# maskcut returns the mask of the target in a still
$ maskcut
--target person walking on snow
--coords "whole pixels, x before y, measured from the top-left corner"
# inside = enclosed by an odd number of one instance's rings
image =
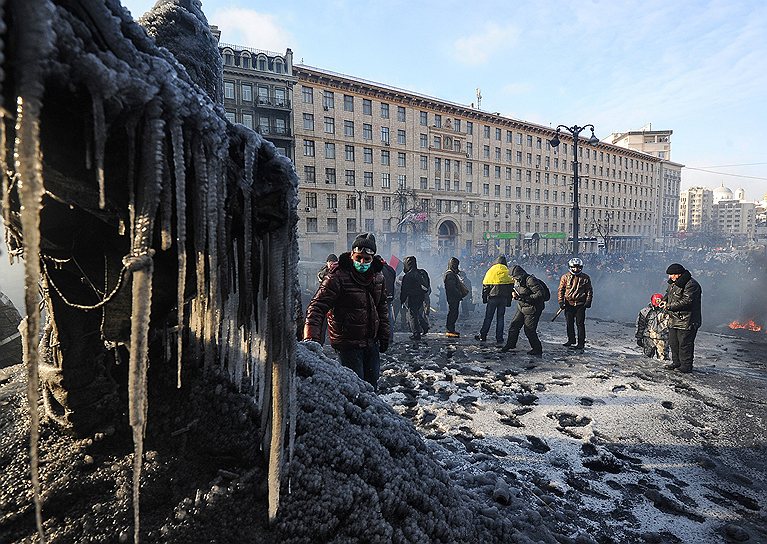
[[[405,274],[403,278],[400,293],[400,303],[406,305],[408,310],[407,318],[412,333],[410,339],[419,340],[422,334],[426,334],[429,328],[427,319],[425,315],[425,300],[430,288],[429,287],[428,274],[423,270],[417,268],[417,261],[415,256],[407,256],[404,261],[404,268]]]
[[[542,355],[542,345],[537,334],[537,326],[545,306],[545,296],[539,280],[525,271],[521,266],[514,265],[510,274],[514,281],[512,296],[517,302],[517,310],[510,323],[507,340],[501,351],[506,352],[516,347],[520,331],[523,328],[532,349],[526,353],[529,355],[538,356]]]
[[[572,349],[583,349],[585,345],[585,311],[592,306],[593,290],[590,277],[583,272],[583,261],[577,256],[568,261],[569,271],[560,277],[558,292],[558,300],[560,308],[564,310],[566,319],[567,341],[562,345]],[[576,325],[577,327],[577,340],[576,337]]]
[[[335,350],[342,365],[352,370],[362,379],[370,383],[376,390],[380,371],[380,354],[388,350],[390,326],[383,273],[383,259],[376,255],[375,236],[366,232],[354,239],[351,252],[341,254],[337,263],[332,263],[319,288],[307,308],[303,339],[317,341],[323,317],[327,315],[330,344]]]
[[[486,305],[485,317],[479,334],[475,335],[475,340],[485,341],[494,317],[496,317],[496,343],[503,344],[504,318],[506,307],[511,305],[513,280],[509,274],[506,257],[502,255],[496,259],[495,264],[489,268],[484,277],[482,295],[483,301]]]
[[[668,343],[668,313],[659,307],[663,297],[659,292],[652,295],[650,304],[641,309],[637,317],[635,335],[638,346],[642,348],[645,355],[650,358],[656,357],[662,360],[667,360],[669,352]]]
[[[464,285],[460,277],[459,266],[459,260],[453,256],[448,263],[448,267],[443,276],[444,282],[444,291],[448,306],[448,310],[446,322],[446,336],[450,338],[457,338],[461,336],[455,329],[459,311],[459,306],[462,298],[468,293],[468,289]]]
[[[681,264],[672,263],[665,272],[669,275],[667,292],[659,305],[667,311],[669,318],[669,345],[672,361],[666,368],[671,369],[677,369],[683,373],[692,372],[694,352],[694,344],[698,329],[702,321],[701,300],[702,290],[700,285]]]

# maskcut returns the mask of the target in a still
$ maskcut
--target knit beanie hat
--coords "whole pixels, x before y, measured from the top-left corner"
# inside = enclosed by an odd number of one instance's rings
[[[338,262],[338,257],[334,254],[329,254],[326,259],[325,261],[328,262]]]
[[[686,270],[682,265],[677,263],[673,263],[667,268],[666,273],[670,275],[683,274]]]
[[[369,254],[374,255],[377,250],[375,238],[372,233],[362,233],[356,237],[351,247],[353,252],[355,251]]]

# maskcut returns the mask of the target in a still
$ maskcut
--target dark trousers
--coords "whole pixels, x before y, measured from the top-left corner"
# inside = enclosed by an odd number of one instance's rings
[[[536,310],[534,314],[525,314],[518,309],[511,321],[506,345],[510,348],[516,347],[517,342],[521,329],[524,329],[525,334],[529,342],[533,352],[538,353],[542,353],[542,345],[537,334],[537,328],[543,309],[542,307],[540,310]]]
[[[568,342],[572,344],[576,344],[580,346],[584,346],[586,337],[585,330],[585,314],[586,310],[585,305],[573,306],[567,305],[564,310],[566,319],[567,335]],[[576,339],[576,325],[577,327],[577,342]]]
[[[377,383],[380,373],[380,355],[377,342],[365,348],[356,348],[348,347],[334,348],[342,365],[354,371],[358,377],[371,384],[377,391]]]
[[[459,311],[460,299],[456,299],[454,300],[448,300],[448,310],[446,322],[446,332],[455,332],[455,325],[458,317]]]
[[[496,319],[496,341],[499,343],[503,342],[504,328],[504,318],[506,309],[506,305],[508,301],[507,297],[489,297],[486,305],[486,309],[484,321],[480,331],[480,338],[486,338],[495,314]]]
[[[668,341],[673,365],[677,366],[682,370],[691,370],[693,365],[694,347],[694,343],[697,333],[697,328],[689,330],[670,328]]]
[[[420,337],[420,335],[428,332],[428,322],[425,313],[425,306],[423,300],[407,300],[407,317],[410,328],[413,335]]]

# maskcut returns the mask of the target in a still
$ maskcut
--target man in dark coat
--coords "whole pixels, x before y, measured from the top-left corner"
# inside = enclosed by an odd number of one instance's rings
[[[672,361],[666,368],[679,370],[679,372],[688,373],[692,371],[695,339],[702,321],[701,300],[702,291],[700,285],[681,264],[673,263],[665,270],[669,277],[667,291],[660,304],[668,313],[669,323],[669,345]]]
[[[510,324],[507,341],[501,351],[506,352],[516,347],[520,331],[523,327],[531,347],[527,355],[542,356],[542,345],[537,334],[537,328],[540,318],[545,306],[544,293],[538,279],[526,272],[521,266],[516,265],[511,268],[510,274],[514,281],[512,297],[517,301],[517,310]]]
[[[448,267],[444,275],[444,291],[448,306],[448,310],[446,322],[446,336],[450,338],[457,338],[461,336],[455,329],[456,322],[458,317],[460,302],[464,295],[464,288],[462,288],[462,281],[459,275],[459,260],[453,256],[448,263]]]
[[[318,285],[321,285],[324,279],[327,274],[329,269],[332,264],[338,262],[338,257],[334,254],[329,254],[326,259],[325,263],[317,273]],[[325,317],[322,322],[320,337],[316,339],[319,343],[324,345],[326,337],[327,329],[327,317]]]
[[[428,281],[428,275],[425,270],[421,270],[417,268],[417,261],[415,256],[407,256],[404,261],[404,274],[400,291],[400,303],[406,305],[408,310],[407,316],[411,331],[411,339],[419,340],[422,334],[428,333],[428,321],[425,315],[425,311],[424,302],[429,290]]]
[[[358,376],[376,387],[380,371],[380,354],[388,350],[390,327],[383,273],[383,259],[375,254],[376,250],[375,238],[372,234],[363,233],[354,240],[351,252],[341,254],[338,262],[331,265],[320,287],[307,308],[304,335],[305,340],[317,340],[323,316],[328,315],[328,331],[331,345],[335,350],[342,365],[353,370]]]
[[[558,300],[560,307],[565,313],[566,321],[567,341],[562,345],[568,348],[582,350],[585,345],[585,310],[591,307],[593,299],[593,288],[590,276],[583,272],[583,261],[577,256],[568,261],[569,272],[561,276],[558,289]],[[577,340],[576,337],[576,326],[577,328]]]

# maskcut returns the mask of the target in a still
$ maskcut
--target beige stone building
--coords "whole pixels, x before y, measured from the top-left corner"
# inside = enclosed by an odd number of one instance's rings
[[[713,215],[719,232],[731,239],[743,242],[756,240],[756,204],[752,202],[747,202],[739,200],[721,200],[713,206]]]
[[[692,187],[686,190],[681,191],[679,203],[679,230],[688,232],[706,230],[706,229],[713,230],[713,191],[703,187]]]
[[[328,253],[344,251],[358,232],[369,231],[377,234],[380,254],[455,255],[524,251],[535,253],[570,252],[568,239],[572,234],[572,176],[574,160],[572,139],[562,133],[562,144],[555,149],[548,142],[555,132],[550,128],[376,83],[299,64],[292,67],[298,82],[294,87],[293,108],[296,146],[295,163],[300,180],[300,250],[304,260],[322,260]],[[603,142],[594,147],[579,141],[581,252],[597,252],[599,227],[608,227],[610,249],[637,249],[651,246],[659,235],[658,206],[660,158]]]
[[[671,160],[671,140],[672,130],[652,130],[652,125],[651,123],[639,130],[611,134],[607,141],[616,145],[650,154],[661,159]]]

